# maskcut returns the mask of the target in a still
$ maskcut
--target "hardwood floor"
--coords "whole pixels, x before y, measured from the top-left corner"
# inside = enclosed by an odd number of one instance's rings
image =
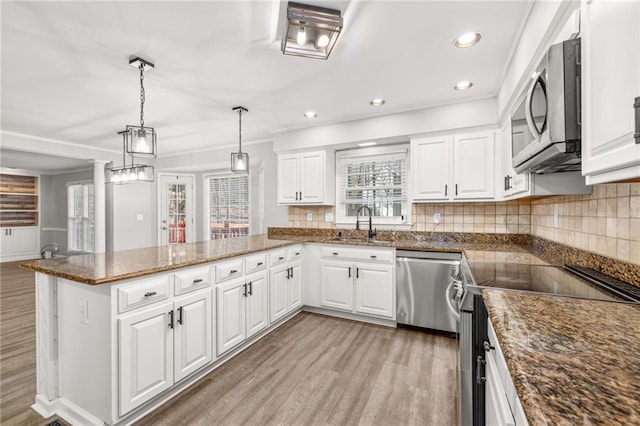
[[[434,425],[441,426],[459,424],[457,340],[407,329],[394,329],[308,313],[301,313],[267,336],[137,423],[141,425],[183,425],[292,424]],[[18,269],[18,262],[0,264],[0,424],[5,425],[43,425],[54,419],[43,419],[31,409],[35,393],[35,297],[33,272]]]

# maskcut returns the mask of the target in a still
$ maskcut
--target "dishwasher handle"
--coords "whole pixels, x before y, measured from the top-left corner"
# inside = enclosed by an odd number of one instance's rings
[[[445,291],[445,297],[448,308],[451,314],[456,321],[460,321],[460,315],[459,311],[455,308],[450,297],[451,291],[455,281],[451,280]]]

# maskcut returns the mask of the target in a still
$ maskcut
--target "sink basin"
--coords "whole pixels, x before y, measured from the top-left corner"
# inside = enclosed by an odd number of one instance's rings
[[[366,242],[376,244],[382,244],[382,245],[386,244],[390,244],[393,242],[390,240],[382,240],[374,239],[370,239]]]
[[[368,244],[378,244],[382,245],[389,244],[392,242],[390,240],[386,240],[370,239],[363,238],[341,237],[336,237],[334,240],[336,241],[353,243]]]

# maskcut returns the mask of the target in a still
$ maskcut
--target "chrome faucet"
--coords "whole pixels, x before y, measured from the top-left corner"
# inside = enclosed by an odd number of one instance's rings
[[[362,205],[358,210],[356,216],[356,230],[360,230],[359,216],[361,211],[361,210],[365,209],[368,211],[369,217],[369,223],[368,238],[370,239],[375,237],[377,233],[373,230],[372,225],[372,215],[371,210],[368,206],[364,205]]]

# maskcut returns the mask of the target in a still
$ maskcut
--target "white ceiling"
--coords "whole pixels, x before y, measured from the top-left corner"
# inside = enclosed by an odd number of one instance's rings
[[[270,139],[275,132],[421,108],[429,106],[495,96],[529,3],[522,1],[410,1],[355,1],[307,2],[341,9],[345,18],[345,28],[330,58],[326,61],[282,55],[279,45],[287,2],[272,1],[144,2],[2,2],[2,130],[119,151],[122,140],[115,133],[128,124],[139,124],[139,84],[137,70],[128,65],[129,56],[138,55],[155,63],[156,68],[144,74],[146,91],[145,124],[157,128],[160,155],[237,143],[238,131],[237,114],[230,109],[241,104],[250,110],[243,118],[243,141]],[[482,41],[471,49],[456,49],[452,43],[455,37],[469,30],[482,32]],[[452,90],[455,82],[465,79],[474,81],[474,88],[463,93]],[[382,107],[370,107],[369,100],[381,96],[388,102]],[[303,117],[303,112],[313,108],[319,115],[314,121]]]
[[[84,170],[90,170],[94,167],[88,161],[58,156],[7,149],[0,148],[0,167],[20,170],[25,171],[39,172],[45,174],[57,174],[65,172]]]

